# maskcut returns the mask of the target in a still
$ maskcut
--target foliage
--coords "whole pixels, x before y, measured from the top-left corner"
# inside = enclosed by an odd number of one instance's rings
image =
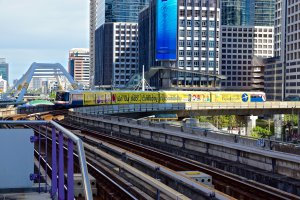
[[[221,116],[214,116],[210,117],[206,116],[201,116],[195,117],[201,122],[209,122],[213,124],[215,126],[219,128],[227,127],[231,128],[240,126],[240,127],[244,125],[243,121],[236,116],[234,115],[223,115]]]
[[[256,126],[252,131],[251,136],[257,138],[264,138],[272,136],[271,130],[270,132],[268,129],[258,126]]]
[[[263,119],[257,119],[256,121],[256,125],[263,128],[271,131],[271,133],[274,133],[274,121],[270,119],[269,120]]]
[[[211,118],[210,120],[209,117],[203,116],[197,116],[199,117],[195,117],[201,122],[211,122]]]
[[[56,97],[56,93],[57,92],[53,91],[49,94],[49,98],[51,99],[55,99]]]
[[[293,122],[293,125],[296,126],[298,125],[298,116],[296,115],[287,114],[283,116],[285,117],[284,118],[283,121],[287,123],[288,122]]]

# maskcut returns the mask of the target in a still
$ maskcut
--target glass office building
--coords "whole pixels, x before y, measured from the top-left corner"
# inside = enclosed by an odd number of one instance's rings
[[[275,0],[255,0],[254,5],[253,7],[255,8],[254,17],[254,25],[257,26],[274,26],[275,8]]]
[[[149,0],[97,0],[96,19],[95,41],[94,76],[94,85],[112,85],[118,87],[124,87],[131,75],[137,72],[138,54],[138,34],[137,25],[139,12],[149,5]]]
[[[275,0],[222,0],[222,25],[237,26],[274,26]]]
[[[102,25],[107,22],[137,22],[138,20],[138,15],[140,10],[141,10],[148,5],[149,5],[149,0],[98,0],[97,3],[97,13],[96,11],[97,20],[96,29],[100,27]]]
[[[237,26],[246,26],[253,25],[254,23],[253,15],[254,11],[253,3],[251,2],[254,0],[223,0],[222,2],[221,0],[222,6],[222,25]]]
[[[159,42],[162,41],[164,48],[169,55],[173,55],[173,45],[163,43],[168,40],[160,40],[161,37],[174,37],[174,32],[169,29],[160,35],[159,33],[163,25],[158,28],[159,24],[173,20],[174,4],[169,3],[169,7],[162,7],[155,1],[151,1],[149,7],[141,11],[139,19],[139,64],[141,73],[143,64],[146,73],[150,80],[150,86],[157,89],[174,90],[212,90],[219,89],[220,85],[219,66],[220,19],[220,0],[214,0],[204,1],[198,0],[178,0],[176,7],[178,13],[174,20],[177,21],[177,25],[171,27],[178,31],[175,35],[177,42],[175,49],[176,59],[173,56],[161,58],[162,51],[161,51]]]

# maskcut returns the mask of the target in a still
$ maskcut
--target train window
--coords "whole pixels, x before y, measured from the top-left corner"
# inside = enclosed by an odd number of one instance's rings
[[[69,101],[69,93],[65,92],[57,92],[56,97],[56,101]]]

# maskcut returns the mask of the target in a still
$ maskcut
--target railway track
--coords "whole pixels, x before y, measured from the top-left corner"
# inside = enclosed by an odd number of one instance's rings
[[[126,140],[110,136],[110,135],[106,133],[105,134],[103,130],[99,131],[90,130],[81,126],[76,125],[64,122],[58,122],[67,128],[71,129],[80,130],[82,134],[93,137],[111,144],[124,149],[131,152],[144,157],[157,163],[176,171],[191,171],[191,170],[204,172],[212,176],[214,183],[216,189],[220,191],[238,199],[251,199],[255,200],[259,199],[264,200],[268,199],[272,200],[279,199],[300,199],[300,198],[294,195],[250,180],[216,169],[211,169],[211,167],[189,159],[180,157],[180,158],[167,153]]]

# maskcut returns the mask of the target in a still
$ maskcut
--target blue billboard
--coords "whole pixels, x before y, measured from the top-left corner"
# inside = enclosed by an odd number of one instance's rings
[[[177,4],[177,0],[157,0],[156,11],[156,60],[176,60],[177,58],[177,21],[178,17],[177,16],[178,9]]]

